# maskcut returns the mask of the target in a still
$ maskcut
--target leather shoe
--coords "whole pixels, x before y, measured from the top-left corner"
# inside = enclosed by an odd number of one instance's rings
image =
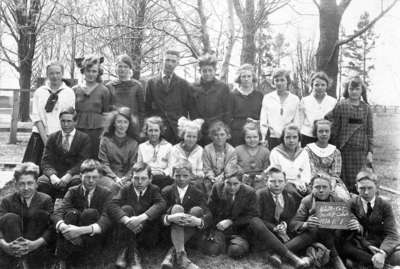
[[[141,260],[140,256],[137,249],[135,247],[130,254],[129,257],[130,257],[128,266],[125,268],[130,269],[142,269]]]
[[[176,262],[178,269],[201,269],[189,259],[188,259],[187,255],[185,251],[181,251],[176,254]]]
[[[125,268],[127,265],[126,257],[126,253],[127,249],[125,248],[121,250],[117,257],[115,264],[117,267],[118,268]]]
[[[269,255],[268,261],[270,265],[274,268],[281,268],[282,264],[282,262],[279,256],[275,254],[274,254],[270,256]]]
[[[173,247],[169,249],[162,263],[161,264],[161,269],[172,269],[174,267],[174,263],[176,259],[175,251],[174,247]]]

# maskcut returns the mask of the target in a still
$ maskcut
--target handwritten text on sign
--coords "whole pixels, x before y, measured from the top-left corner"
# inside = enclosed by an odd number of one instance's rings
[[[335,229],[347,229],[347,224],[351,217],[349,209],[344,202],[316,202],[316,215],[320,222],[320,228]]]

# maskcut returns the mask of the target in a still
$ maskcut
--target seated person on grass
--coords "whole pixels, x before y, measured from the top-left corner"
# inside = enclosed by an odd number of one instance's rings
[[[119,251],[116,263],[118,267],[138,268],[142,268],[140,258],[137,247],[153,248],[157,245],[160,227],[160,221],[161,215],[165,212],[166,204],[165,200],[161,196],[159,188],[155,185],[151,184],[152,178],[151,170],[150,166],[145,163],[136,163],[133,168],[131,182],[122,188],[117,196],[114,197],[108,207],[108,213],[112,220],[118,224],[116,237],[114,242],[118,242],[115,246]]]
[[[387,265],[391,269],[390,265],[395,266],[400,266],[400,240],[395,219],[392,208],[389,202],[381,198],[377,192],[378,184],[376,175],[369,171],[360,171],[356,178],[356,185],[359,196],[351,199],[349,203],[350,209],[357,219],[352,224],[351,229],[357,232],[351,239],[346,241],[342,249],[344,257],[359,264],[365,268],[376,268],[380,269]]]
[[[312,192],[303,198],[298,209],[296,214],[289,225],[289,230],[297,235],[285,245],[295,253],[302,251],[305,251],[307,247],[317,242],[321,243],[330,250],[330,268],[339,269],[345,268],[343,263],[338,254],[336,248],[337,241],[341,236],[338,230],[320,228],[320,221],[316,215],[315,204],[317,202],[343,202],[343,200],[333,195],[332,194],[331,178],[324,175],[316,174],[311,180]]]
[[[246,185],[241,182],[236,172],[226,177],[225,181],[214,185],[209,200],[209,207],[214,217],[216,228],[220,233],[222,232],[229,241],[227,251],[229,256],[233,258],[239,258],[244,256],[249,250],[249,238],[253,242],[257,240],[270,247],[272,251],[281,255],[287,258],[294,264],[296,268],[303,268],[307,265],[305,260],[299,258],[288,250],[273,234],[264,224],[259,217],[256,193],[254,189]]]
[[[59,117],[62,130],[51,134],[49,137],[45,146],[44,153],[41,164],[43,175],[38,178],[38,191],[43,192],[49,195],[54,199],[63,197],[69,187],[80,184],[79,168],[82,162],[89,157],[90,143],[89,135],[75,129],[76,123],[76,112],[74,108],[70,107],[68,109],[61,111]]]
[[[210,211],[207,206],[207,202],[205,194],[195,187],[190,181],[193,176],[191,163],[184,160],[173,168],[173,177],[175,180],[175,184],[165,187],[162,191],[162,195],[167,203],[167,213],[162,218],[164,225],[170,226],[171,239],[173,246],[168,252],[161,266],[164,269],[173,268],[175,264],[180,268],[190,268],[194,269],[199,268],[186,257],[185,244],[190,240],[193,246],[200,246],[201,239],[203,231],[212,223],[212,216]]]
[[[53,202],[50,196],[43,193],[37,192],[37,180],[39,173],[39,167],[32,162],[27,162],[20,165],[15,169],[14,176],[16,191],[3,198],[0,205],[0,269],[11,268],[9,269],[17,268],[17,264],[22,261],[25,268],[44,268],[52,262],[50,246],[54,238],[54,231],[51,226],[50,215],[53,210]]]
[[[60,259],[61,269],[68,265],[77,265],[82,262],[80,258],[86,258],[88,262],[96,261],[104,246],[105,232],[110,226],[110,221],[106,211],[106,206],[112,200],[112,195],[111,191],[98,185],[97,183],[102,175],[102,165],[97,161],[90,159],[83,161],[80,170],[82,183],[69,189],[65,195],[60,205],[53,214],[52,219],[59,234],[57,242],[56,256]]]

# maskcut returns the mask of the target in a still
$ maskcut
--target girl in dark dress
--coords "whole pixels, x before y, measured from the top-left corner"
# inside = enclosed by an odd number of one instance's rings
[[[91,140],[91,152],[90,157],[94,159],[98,159],[98,152],[101,134],[103,133],[104,122],[103,118],[105,113],[110,111],[110,95],[109,91],[101,82],[101,76],[103,72],[101,65],[104,59],[103,57],[100,58],[92,55],[85,58],[77,59],[77,64],[84,78],[84,81],[73,87],[76,97],[77,124],[76,128],[88,134]]]
[[[145,113],[144,100],[144,91],[141,82],[132,78],[133,61],[128,55],[124,54],[119,56],[118,57],[116,63],[116,73],[118,77],[117,79],[109,82],[106,86],[110,91],[111,96],[112,100],[111,103],[114,109],[124,106],[130,108],[132,114],[138,118],[141,125],[143,121]]]
[[[259,120],[260,112],[262,104],[263,95],[259,92],[254,89],[254,85],[256,82],[256,77],[253,66],[249,64],[244,64],[239,68],[238,72],[238,76],[235,82],[238,83],[239,87],[235,89],[232,93],[231,103],[232,115],[230,123],[231,131],[232,129],[230,144],[235,147],[239,145],[244,143],[244,141],[242,133],[242,129],[248,118],[251,118],[255,120]]]

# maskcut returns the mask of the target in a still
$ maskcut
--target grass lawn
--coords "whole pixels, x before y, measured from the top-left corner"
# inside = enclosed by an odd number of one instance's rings
[[[394,190],[400,191],[400,185],[399,181],[400,169],[400,114],[388,115],[390,114],[378,114],[374,116],[375,138],[374,167],[381,180],[381,184]],[[228,269],[241,268],[246,269],[269,268],[262,254],[256,253],[250,255],[240,260],[233,260],[224,255],[213,257],[206,256],[196,251],[189,251],[189,257],[198,265],[203,269],[210,268]],[[17,138],[21,141],[16,145],[7,145],[9,133],[0,133],[0,163],[5,162],[17,162],[21,161],[24,151],[26,145],[30,134],[24,133],[19,133]],[[162,260],[166,250],[156,249],[143,255],[143,262],[144,268],[158,268]],[[392,205],[395,211],[397,223],[400,223],[400,200],[398,195],[385,191],[380,191],[381,195],[392,201]],[[0,192],[0,198],[12,190],[12,184],[7,184]],[[114,268],[111,266],[106,266],[103,268]],[[286,266],[288,269],[293,267]]]

